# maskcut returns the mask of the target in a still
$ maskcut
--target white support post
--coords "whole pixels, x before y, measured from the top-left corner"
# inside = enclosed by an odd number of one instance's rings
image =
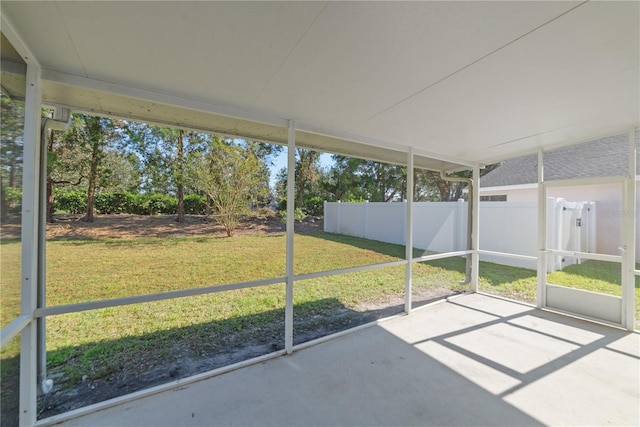
[[[25,120],[23,158],[23,184],[21,230],[22,235],[21,270],[21,314],[29,316],[30,322],[23,330],[21,335],[19,425],[22,427],[35,425],[37,418],[37,324],[33,315],[37,305],[38,241],[40,162],[40,136],[41,108],[40,67],[30,64],[27,68],[25,104]]]
[[[295,196],[295,124],[293,120],[290,120],[288,130],[288,143],[287,198],[286,245],[286,275],[287,279],[286,284],[285,323],[285,349],[287,354],[291,354],[293,350],[293,299],[294,277],[294,256]]]
[[[41,124],[39,187],[38,243],[37,276],[37,308],[44,308],[46,305],[46,235],[47,213],[47,193],[46,189],[47,181],[47,163],[48,151],[45,127]],[[46,317],[37,318],[37,367],[38,383],[41,393],[45,394],[50,392],[53,386],[53,381],[47,379],[46,325]]]
[[[410,314],[412,305],[412,276],[413,240],[413,185],[414,185],[413,181],[414,160],[413,151],[410,147],[407,157],[407,200],[405,204],[406,212],[405,225],[406,258],[408,261],[406,266],[405,279],[405,313]]]
[[[538,240],[538,246],[537,279],[537,307],[540,308],[546,306],[546,287],[547,259],[546,248],[547,244],[546,240],[547,206],[546,190],[544,182],[543,152],[541,149],[538,153]]]
[[[467,234],[462,232],[463,227],[465,227],[467,233],[470,231],[468,225],[468,215],[463,214],[463,210],[465,202],[462,198],[457,201],[455,209],[455,217],[453,235],[453,241],[451,246],[450,251],[454,251],[470,249],[467,246],[468,239],[467,238]],[[470,206],[467,202],[467,208]]]
[[[622,312],[622,324],[628,331],[633,331],[635,326],[635,244],[636,226],[635,222],[636,192],[635,184],[636,166],[636,131],[634,127],[628,134],[629,142],[629,147],[628,172],[624,187],[625,191],[623,195],[622,235],[624,241],[622,242],[624,249],[622,264],[622,299],[623,303]]]
[[[473,251],[471,255],[471,292],[478,292],[479,280],[479,229],[480,197],[480,170],[479,165],[475,165],[473,169],[473,178],[471,184],[473,188],[471,192],[473,200],[471,201],[473,206],[472,208],[471,239],[472,245],[471,250]]]

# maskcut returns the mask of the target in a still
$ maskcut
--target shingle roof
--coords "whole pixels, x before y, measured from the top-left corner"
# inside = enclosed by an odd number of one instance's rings
[[[628,151],[627,134],[623,134],[549,151],[544,153],[544,168],[545,180],[553,180],[579,178],[585,178],[626,175],[628,168]],[[537,183],[537,172],[538,162],[537,155],[533,154],[506,161],[501,165],[481,178],[480,187],[494,187]],[[636,175],[640,174],[640,150],[637,150],[637,168]],[[640,147],[640,132],[636,132],[637,142]]]

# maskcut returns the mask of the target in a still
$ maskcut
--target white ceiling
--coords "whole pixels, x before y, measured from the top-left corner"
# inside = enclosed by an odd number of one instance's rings
[[[286,139],[286,119],[295,119],[303,145],[362,155],[383,148],[404,152],[410,147],[419,154],[445,160],[432,167],[450,167],[456,163],[468,165],[512,156],[548,146],[604,134],[639,125],[640,2],[366,2],[188,2],[184,1],[74,2],[15,2],[3,0],[0,7],[4,18],[43,68],[45,102],[64,104],[80,109],[202,128],[280,142]]]

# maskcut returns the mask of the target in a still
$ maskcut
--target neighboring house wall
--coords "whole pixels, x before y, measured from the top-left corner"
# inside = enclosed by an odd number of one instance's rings
[[[563,198],[568,201],[578,202],[585,201],[596,201],[596,207],[597,229],[596,233],[597,243],[597,252],[603,254],[620,255],[621,239],[621,224],[623,212],[622,207],[622,189],[620,185],[612,184],[598,184],[600,185],[579,186],[560,188],[548,188],[548,197]],[[530,202],[537,203],[537,183],[521,185],[498,187],[481,188],[480,195],[507,195],[507,202]],[[635,210],[636,224],[640,223],[640,182],[636,181],[637,205]],[[640,226],[636,225],[636,262],[640,262]],[[482,216],[482,209],[479,214]]]

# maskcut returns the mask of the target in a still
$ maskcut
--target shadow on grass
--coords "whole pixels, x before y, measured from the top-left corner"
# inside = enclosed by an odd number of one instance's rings
[[[613,262],[589,260],[578,264],[570,265],[561,270],[566,274],[576,276],[580,276],[588,279],[606,282],[613,284],[620,285],[621,283],[621,264]],[[640,287],[640,277],[636,276],[635,287]],[[640,270],[640,264],[636,264],[635,268]]]
[[[340,243],[356,247],[361,249],[373,251],[378,253],[395,257],[403,260],[405,256],[405,246],[396,244],[373,240],[357,237],[339,234],[320,232],[313,232],[305,234],[308,236],[333,242]],[[419,256],[419,252],[414,249],[414,256]]]
[[[480,264],[480,278],[489,284],[495,286],[500,286],[509,284],[518,281],[530,281],[537,282],[537,274],[536,270],[519,267],[510,266],[491,262],[481,261]]]
[[[0,239],[0,246],[5,245],[18,243],[22,242],[20,238],[4,238]]]
[[[18,410],[19,388],[19,373],[20,365],[19,354],[12,357],[3,357],[0,361],[0,406],[1,426],[18,426],[18,418],[19,414]],[[19,342],[19,337],[14,339]]]
[[[41,419],[99,402],[274,352],[284,348],[284,308],[247,316],[228,319],[111,340],[89,343],[48,352],[48,378],[54,379],[54,391],[38,398],[38,418]],[[404,308],[399,305],[359,312],[346,307],[334,297],[294,305],[294,345],[305,342],[401,312]],[[18,426],[18,405],[19,355],[2,360],[2,427]]]

